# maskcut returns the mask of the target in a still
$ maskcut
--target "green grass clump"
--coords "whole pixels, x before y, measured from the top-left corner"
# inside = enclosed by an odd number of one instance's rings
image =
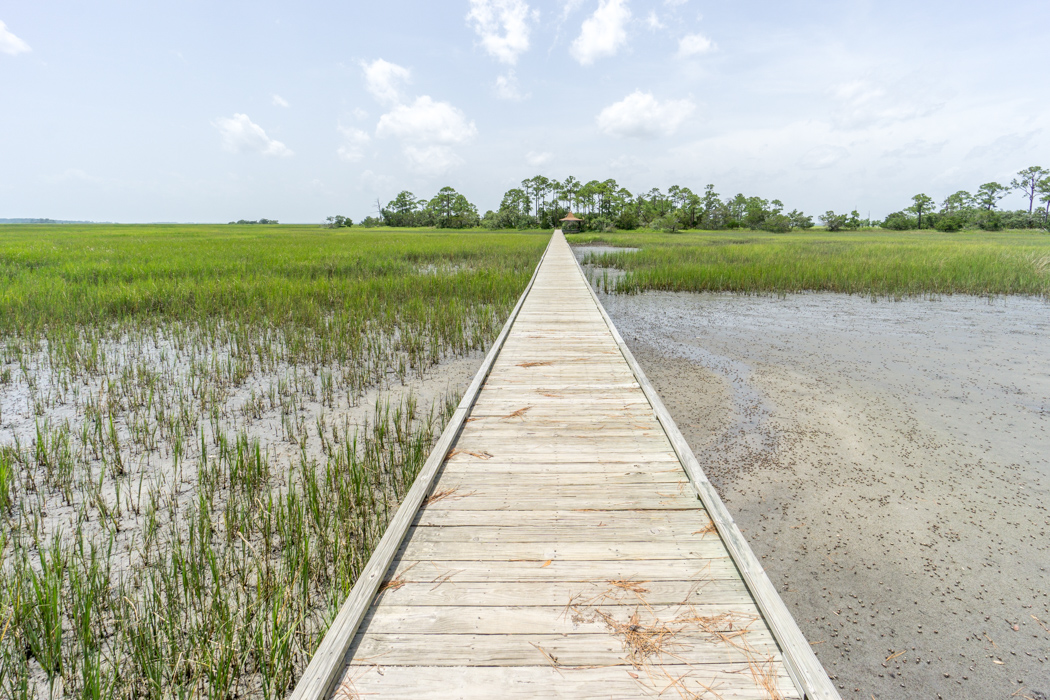
[[[1050,235],[1033,231],[939,233],[868,231],[831,233],[824,231],[777,234],[749,232],[691,232],[672,234],[622,232],[591,236],[588,242],[641,248],[638,252],[588,256],[587,261],[598,266],[619,268],[626,273],[605,284],[611,291],[631,293],[647,290],[684,291],[720,291],[782,294],[807,291],[822,291],[895,297],[947,294],[1050,296]]]

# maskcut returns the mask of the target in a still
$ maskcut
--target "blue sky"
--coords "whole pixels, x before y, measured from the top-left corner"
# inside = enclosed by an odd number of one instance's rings
[[[829,209],[886,215],[923,191],[937,199],[994,179],[1006,183],[1019,168],[1050,164],[1049,3],[1020,0],[1002,8],[974,2],[708,2],[701,0],[465,0],[453,2],[54,2],[0,3],[0,216],[129,221],[213,221],[262,217],[308,223],[339,213],[358,220],[405,188],[425,197],[450,184],[484,209],[496,208],[504,191],[530,176],[614,179],[635,192],[676,184],[700,191],[709,182],[724,196],[741,192],[779,200],[813,214]],[[1021,197],[1013,194],[1002,206],[1021,207]]]

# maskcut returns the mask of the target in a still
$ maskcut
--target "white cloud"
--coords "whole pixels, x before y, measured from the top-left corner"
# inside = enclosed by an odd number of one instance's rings
[[[685,4],[689,0],[664,0],[664,4],[671,7],[677,7]]]
[[[559,26],[565,22],[571,14],[577,10],[583,3],[583,0],[562,0],[562,11],[558,21]]]
[[[1001,160],[1005,160],[1015,153],[1019,152],[1028,147],[1029,143],[1039,130],[1024,133],[1011,133],[1002,135],[990,142],[973,147],[966,155],[965,159],[979,159],[991,157]]]
[[[379,58],[370,63],[364,62],[360,63],[364,73],[366,88],[380,104],[387,105],[397,104],[401,101],[400,84],[410,80],[410,70]]]
[[[368,116],[368,112],[360,108],[355,108],[352,111],[352,115],[358,120],[365,120]]]
[[[663,102],[656,100],[652,94],[637,90],[622,100],[604,108],[597,117],[598,130],[608,135],[631,138],[649,139],[673,134],[685,119],[689,117],[696,107],[690,100],[667,100]]]
[[[358,179],[360,188],[369,192],[377,193],[392,187],[395,180],[393,176],[382,174],[378,174],[369,169],[361,173]],[[373,211],[369,214],[378,216],[379,212]]]
[[[837,126],[845,128],[862,128],[899,122],[927,116],[939,110],[945,101],[939,90],[933,89],[919,81],[915,85],[903,80],[893,87],[858,79],[834,86],[830,91],[833,98],[838,104],[832,115]]]
[[[528,4],[522,0],[470,0],[471,9],[466,18],[481,39],[481,43],[485,50],[500,61],[511,65],[515,64],[518,56],[529,48],[529,37],[530,29],[528,24],[530,13]]]
[[[520,101],[530,96],[521,92],[514,70],[510,70],[506,74],[498,76],[495,83],[495,93],[498,98],[513,101]]]
[[[79,182],[93,184],[103,184],[106,182],[102,178],[89,174],[83,170],[78,168],[69,168],[57,175],[43,176],[45,181],[51,183],[56,183]]]
[[[948,141],[942,141],[933,142],[922,138],[917,138],[896,148],[883,150],[882,155],[886,157],[911,158],[923,158],[935,155],[941,152]]]
[[[339,133],[343,136],[343,142],[337,150],[337,154],[340,159],[349,162],[353,162],[361,160],[364,156],[364,150],[372,140],[369,134],[359,129],[352,127],[344,127],[340,125],[338,128]]]
[[[446,102],[436,101],[425,95],[417,98],[411,105],[397,105],[389,112],[380,117],[376,130],[377,136],[384,137],[391,136],[407,141],[422,143],[452,144],[467,141],[477,133],[473,122],[468,122],[463,112]]]
[[[679,41],[679,46],[678,53],[679,57],[685,58],[709,52],[715,48],[713,42],[708,38],[698,33],[683,36]]]
[[[272,97],[272,105],[287,108],[290,106],[287,100],[279,95],[275,94]]]
[[[443,173],[463,161],[449,146],[469,141],[477,132],[474,123],[467,120],[463,112],[447,102],[436,101],[425,95],[417,98],[409,105],[400,104],[381,116],[375,132],[378,137],[393,137],[402,141],[402,150],[411,169],[423,175],[435,175]]]
[[[281,142],[270,138],[261,127],[251,121],[247,115],[238,113],[231,118],[220,117],[212,123],[221,132],[223,139],[223,146],[225,150],[236,153],[244,151],[255,151],[268,156],[288,157],[293,155],[292,151]]]
[[[625,44],[627,36],[625,26],[631,14],[625,0],[599,0],[599,5],[595,12],[582,23],[580,35],[574,40],[570,48],[571,55],[582,65],[589,65],[599,58],[614,55]]]
[[[629,173],[633,176],[651,172],[648,162],[632,156],[621,155],[610,160],[607,165],[610,170],[619,173]]]
[[[652,30],[658,30],[665,29],[666,25],[659,18],[655,11],[650,11],[646,19],[647,26]]]
[[[806,152],[799,161],[799,166],[805,169],[813,170],[826,168],[833,165],[849,155],[849,151],[843,147],[828,145],[822,145],[813,148]]]
[[[12,56],[31,51],[30,46],[24,41],[9,31],[8,31],[4,22],[0,21],[0,52],[8,54]]]
[[[403,148],[403,152],[411,168],[420,174],[433,176],[442,174],[463,162],[461,158],[448,146],[435,144],[429,145],[421,145],[405,144]]]
[[[553,154],[546,152],[529,151],[525,157],[527,164],[533,167],[539,167],[544,165],[551,161]]]

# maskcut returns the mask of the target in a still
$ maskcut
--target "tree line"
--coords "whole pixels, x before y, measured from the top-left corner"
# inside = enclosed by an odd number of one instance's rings
[[[452,187],[444,187],[431,198],[419,197],[405,189],[384,206],[377,202],[377,215],[366,217],[360,224],[366,226],[513,229],[556,229],[570,211],[584,218],[583,230],[597,231],[647,228],[672,232],[682,229],[726,230],[745,229],[785,232],[814,227],[813,217],[797,209],[787,211],[783,201],[739,194],[723,198],[710,183],[697,193],[685,186],[673,185],[664,192],[657,187],[636,195],[612,179],[582,182],[571,176],[561,181],[540,175],[525,180],[504,194],[498,209],[479,214],[477,207]],[[947,197],[938,209],[934,199],[923,193],[912,198],[912,206],[890,214],[881,223],[862,218],[856,210],[846,214],[828,211],[818,217],[821,224],[831,231],[857,229],[875,225],[894,230],[932,229],[954,231],[966,228],[996,229],[1050,227],[1050,170],[1035,166],[1021,170],[1009,185],[992,182],[981,185],[974,194],[962,190]],[[1022,192],[1028,200],[1028,210],[1000,211],[997,204],[1012,191]],[[352,223],[345,217],[329,217],[327,224],[331,228]]]
[[[466,228],[480,226],[493,229],[554,229],[570,211],[583,217],[585,230],[632,229],[646,227],[667,231],[689,228],[720,229],[749,228],[782,232],[814,226],[813,218],[798,210],[785,211],[784,202],[740,194],[724,199],[708,184],[700,194],[677,184],[663,193],[658,187],[636,195],[612,180],[582,182],[571,176],[562,181],[540,175],[527,179],[505,193],[498,209],[479,216],[478,208],[451,187],[443,187],[432,199],[420,198],[407,190],[400,193],[384,207],[379,207],[378,216],[364,219],[362,225],[413,226],[435,226],[441,228]],[[851,221],[858,218],[854,211]]]
[[[991,230],[1031,228],[1050,228],[1050,170],[1037,166],[1032,166],[1018,172],[1007,186],[998,182],[983,183],[974,193],[962,190],[947,196],[938,208],[935,200],[922,192],[912,197],[912,205],[900,211],[892,213],[880,224],[884,228],[899,230],[932,229],[944,231],[957,231],[963,229],[978,229]],[[1020,192],[1028,201],[1028,208],[1011,211],[998,209],[999,202],[1011,192]]]

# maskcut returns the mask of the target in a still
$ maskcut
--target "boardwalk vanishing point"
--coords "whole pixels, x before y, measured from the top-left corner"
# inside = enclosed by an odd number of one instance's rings
[[[591,289],[561,232],[556,231],[533,277],[292,695],[295,700],[378,698],[691,698],[838,699],[838,694],[675,425]]]

